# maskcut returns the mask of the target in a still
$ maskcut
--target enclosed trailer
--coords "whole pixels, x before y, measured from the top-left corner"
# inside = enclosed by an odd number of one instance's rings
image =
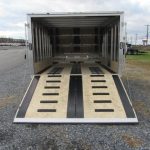
[[[125,58],[124,23],[124,12],[98,12],[96,13],[65,13],[29,14],[28,17],[28,40],[33,56],[33,60],[34,76],[18,110],[15,117],[14,122],[47,123],[77,122],[102,123],[136,123],[137,119],[136,115],[126,91],[119,76],[121,74],[124,67]]]

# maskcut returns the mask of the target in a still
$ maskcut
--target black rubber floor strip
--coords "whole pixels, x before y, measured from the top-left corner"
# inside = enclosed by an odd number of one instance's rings
[[[71,61],[69,62],[75,64],[77,62],[75,61]]]
[[[48,77],[61,77],[61,75],[48,75]]]
[[[73,64],[71,72],[71,74],[81,74],[81,67],[80,63],[76,63],[74,64]]]
[[[106,86],[92,86],[92,88],[109,88]]]
[[[37,112],[56,112],[56,109],[38,109]]]
[[[114,112],[114,109],[95,109],[95,112]]]
[[[104,75],[90,75],[90,77],[104,77]]]
[[[135,118],[136,117],[132,107],[130,103],[127,95],[124,89],[119,77],[117,76],[119,75],[112,75],[115,83],[118,90],[118,92],[120,96],[121,100],[125,110],[127,118]]]
[[[62,81],[58,80],[48,80],[45,82],[50,83],[60,83]]]
[[[51,65],[47,67],[38,72],[37,74],[41,74],[45,71],[51,68],[53,66]]]
[[[93,95],[109,95],[109,93],[93,93]]]
[[[39,80],[40,76],[35,76],[26,94],[21,105],[17,114],[16,118],[24,118],[28,107],[29,105],[35,90]]]
[[[51,69],[48,74],[56,74],[54,73],[58,71],[57,70],[59,69],[59,67],[55,67]]]
[[[48,74],[60,74],[64,68],[62,67],[55,67],[51,69]]]
[[[58,103],[58,101],[56,100],[41,100],[40,103]]]
[[[53,95],[59,95],[59,93],[43,93],[42,95],[46,96]]]
[[[112,101],[110,100],[94,100],[94,103],[112,103]]]
[[[101,66],[109,72],[113,74],[117,73],[113,71],[109,68],[104,65],[100,64],[99,65]]]
[[[106,80],[91,80],[91,82],[106,82]]]
[[[55,67],[58,69],[52,74],[60,74],[64,68],[62,67]]]
[[[69,90],[68,103],[67,114],[67,118],[83,118],[84,116],[83,100],[83,93],[82,80],[82,76],[70,76]]]
[[[90,70],[92,74],[103,74],[102,70],[98,67],[89,67]]]
[[[59,89],[61,87],[59,86],[46,86],[43,88],[48,89]]]

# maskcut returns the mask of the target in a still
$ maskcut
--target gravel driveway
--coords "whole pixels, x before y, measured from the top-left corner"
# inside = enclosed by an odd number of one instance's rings
[[[123,80],[126,87],[127,88],[131,98],[139,120],[139,124],[133,125],[112,125],[90,124],[13,124],[13,119],[16,111],[20,103],[22,97],[30,81],[31,70],[28,64],[24,60],[23,63],[16,66],[10,70],[5,71],[0,73],[0,150],[61,150],[126,150],[131,149],[150,150],[150,97],[150,80],[147,78],[142,79],[138,77],[138,73],[144,73],[144,68],[135,68],[130,64],[127,65],[126,73],[123,77]],[[150,76],[148,72],[146,76]],[[128,78],[128,83],[127,80],[127,76]]]

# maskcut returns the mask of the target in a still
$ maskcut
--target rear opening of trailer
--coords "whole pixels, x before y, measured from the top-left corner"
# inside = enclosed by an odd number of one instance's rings
[[[28,14],[28,24],[30,48],[33,53],[33,63],[34,73],[33,78],[25,94],[15,117],[14,122],[23,123],[137,123],[138,121],[130,100],[122,82],[118,74],[121,74],[124,63],[124,45],[123,28],[124,24],[123,16],[123,12],[101,12],[97,13],[83,13],[39,14]]]

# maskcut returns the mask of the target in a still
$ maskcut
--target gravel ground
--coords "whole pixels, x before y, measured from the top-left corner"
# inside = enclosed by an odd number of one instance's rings
[[[129,86],[126,78],[128,77],[124,75],[123,80],[125,85],[129,92],[135,109],[139,120],[139,124],[133,125],[112,125],[90,124],[38,124],[13,124],[13,120],[16,111],[20,103],[22,97],[30,81],[30,76],[31,70],[27,64],[27,67],[25,62],[8,71],[0,74],[0,150],[59,150],[124,150],[130,150],[134,149],[145,150],[150,150],[150,109],[150,91],[149,93],[150,85],[150,81],[146,79],[141,80],[133,76],[140,70],[136,69],[133,71],[132,65],[128,64],[127,69],[127,73],[132,70],[128,76]]]

